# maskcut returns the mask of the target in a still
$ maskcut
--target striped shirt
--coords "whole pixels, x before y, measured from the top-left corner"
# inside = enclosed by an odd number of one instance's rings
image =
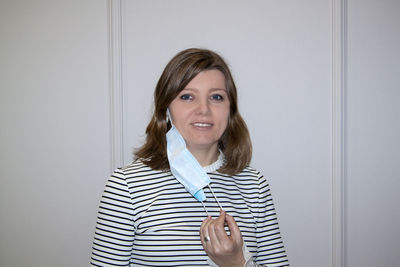
[[[168,171],[158,171],[152,169],[137,159],[129,166],[116,170],[107,183],[100,203],[94,240],[92,249],[91,266],[208,266],[206,254],[201,243],[199,233],[201,223],[207,217],[206,208],[210,216],[215,218],[219,216],[219,207],[209,188],[203,188],[207,199],[204,203],[205,207],[185,190],[184,186]],[[268,183],[262,175],[250,167],[248,167],[238,174],[231,176],[214,171],[208,173],[211,179],[211,187],[216,197],[226,212],[234,217],[241,231],[245,244],[252,255],[255,263],[264,266],[289,266],[281,237]]]

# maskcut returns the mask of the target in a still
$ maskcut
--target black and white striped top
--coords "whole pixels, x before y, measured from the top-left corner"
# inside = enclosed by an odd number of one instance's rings
[[[116,170],[107,183],[100,203],[94,240],[93,244],[91,262],[91,266],[207,266],[207,256],[201,244],[199,233],[201,223],[208,216],[202,204],[189,194],[183,186],[170,172],[153,170],[138,160],[126,167]],[[289,266],[281,237],[268,183],[262,175],[251,167],[247,167],[239,174],[231,176],[214,171],[208,173],[211,179],[211,186],[218,200],[226,212],[234,217],[241,231],[244,241],[257,264],[265,266]],[[207,186],[204,191],[207,198],[204,203],[207,210],[212,217],[219,217],[219,207],[210,190]]]

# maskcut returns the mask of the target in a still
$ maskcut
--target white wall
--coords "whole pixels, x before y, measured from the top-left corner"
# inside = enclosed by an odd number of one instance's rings
[[[277,208],[282,232],[292,266],[332,266],[333,248],[332,167],[334,141],[332,104],[335,100],[333,93],[333,5],[337,0],[268,1],[254,0],[250,1],[112,0],[117,5],[122,2],[123,39],[110,37],[113,44],[122,45],[123,59],[119,61],[118,52],[113,54],[116,65],[111,65],[108,59],[108,1],[89,0],[61,1],[1,0],[0,5],[0,179],[0,266],[87,266],[100,194],[111,171],[110,165],[130,163],[133,148],[141,144],[150,114],[153,89],[165,64],[179,50],[192,46],[208,47],[221,53],[231,65],[239,89],[240,109],[248,123],[254,144],[253,165],[261,170],[269,179]],[[399,63],[399,5],[397,1],[347,0],[347,46],[345,150],[345,266],[396,266],[400,260],[397,245],[399,238],[400,215],[397,209],[400,171],[398,166],[399,152]],[[109,84],[109,71],[114,71],[122,66],[122,80],[115,71]],[[115,25],[121,17],[116,11],[111,18]],[[123,92],[122,105],[112,98]],[[112,139],[111,130],[123,134]],[[123,121],[119,121],[118,108],[123,112]],[[122,151],[123,159],[112,153]],[[110,116],[116,128],[110,129]]]
[[[139,146],[143,141],[145,128],[150,118],[152,107],[152,95],[157,81],[165,65],[178,51],[192,46],[209,48],[221,53],[230,64],[238,87],[240,109],[249,127],[254,147],[252,165],[261,170],[269,179],[277,209],[283,236],[292,266],[330,266],[332,254],[332,202],[331,134],[332,116],[332,12],[331,1],[265,1],[261,0],[243,1],[220,0],[186,1],[177,0],[161,1],[126,1],[123,8],[124,22],[124,86],[123,91],[125,163],[131,162],[133,148]]]
[[[347,111],[346,126],[346,181],[345,185],[346,231],[346,258],[347,266],[399,266],[400,258],[399,248],[400,234],[400,165],[400,59],[399,49],[400,45],[400,2],[392,0],[380,1],[366,0],[368,1],[348,0],[348,61],[346,107]]]
[[[32,266],[36,267],[53,266],[88,266],[97,206],[104,183],[110,172],[107,49],[107,1],[90,0],[62,1],[45,0],[37,1],[27,1],[1,0],[0,5],[0,128],[0,218],[0,266]]]

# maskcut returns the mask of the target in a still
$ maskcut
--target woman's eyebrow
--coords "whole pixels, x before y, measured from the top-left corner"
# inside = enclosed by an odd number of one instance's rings
[[[198,91],[198,89],[194,88],[185,88],[181,91],[186,91],[184,90],[191,91]]]
[[[228,91],[224,88],[211,88],[210,91],[226,91],[224,92]]]
[[[228,91],[224,88],[210,88],[209,91]],[[196,88],[184,88],[182,91],[186,90],[191,91],[200,91]]]

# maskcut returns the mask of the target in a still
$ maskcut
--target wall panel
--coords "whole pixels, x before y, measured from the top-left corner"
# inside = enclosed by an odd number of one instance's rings
[[[330,266],[332,261],[332,81],[332,1],[206,1],[196,2],[175,0],[171,1],[125,1],[123,11],[124,33],[123,46],[124,58],[123,90],[124,164],[131,162],[133,148],[137,147],[144,141],[144,131],[152,111],[151,101],[155,85],[167,61],[178,51],[192,46],[209,48],[221,53],[230,64],[239,89],[240,109],[249,126],[254,146],[254,156],[252,165],[261,170],[269,179],[279,215],[282,231],[293,266],[317,266]]]
[[[400,187],[400,144],[399,140],[400,132],[400,108],[399,104],[400,96],[400,55],[399,51],[400,43],[400,33],[398,25],[400,25],[400,2],[371,0],[366,1],[348,0],[348,62],[346,98],[346,180],[345,185],[346,229],[346,266],[399,266],[400,256],[398,252],[398,243],[400,239],[400,214],[398,206],[400,199],[399,193]]]
[[[110,172],[109,111],[107,45],[107,2],[98,0],[60,1],[45,0],[35,1],[0,1],[0,122],[0,183],[0,266],[30,266],[34,267],[61,266],[88,266],[98,203],[104,183]]]

